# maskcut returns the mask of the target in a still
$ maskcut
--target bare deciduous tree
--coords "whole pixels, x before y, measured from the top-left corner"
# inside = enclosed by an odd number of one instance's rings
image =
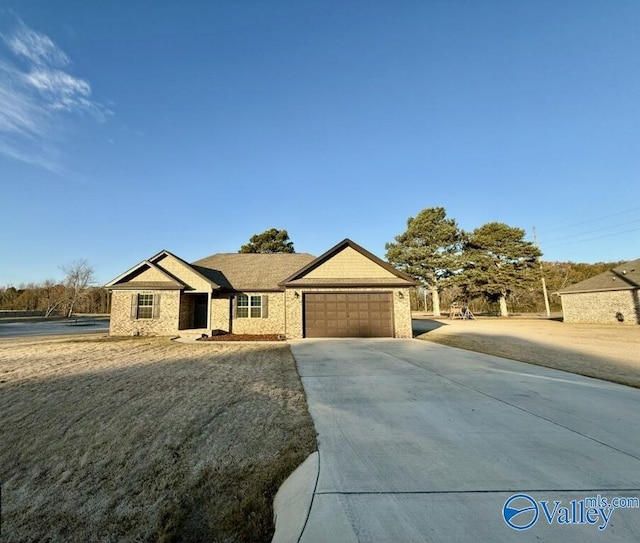
[[[94,282],[94,270],[87,260],[80,259],[60,268],[66,274],[65,281],[65,285],[69,291],[68,296],[68,301],[67,316],[72,317],[74,306],[85,293],[90,285]]]
[[[49,317],[55,311],[67,301],[67,290],[64,285],[57,283],[51,279],[46,279],[39,288],[40,309],[44,309],[45,313],[45,317]]]

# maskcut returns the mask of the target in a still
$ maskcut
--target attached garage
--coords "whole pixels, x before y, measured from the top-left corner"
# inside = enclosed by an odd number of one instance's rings
[[[410,305],[410,289],[416,284],[412,279],[350,240],[346,239],[278,284],[285,289],[285,304],[287,335],[292,338],[394,337],[399,338],[412,338],[412,327]]]
[[[303,314],[304,337],[310,338],[331,337],[394,337],[393,300],[391,292],[333,292],[321,293],[307,292],[303,298]]]
[[[349,239],[345,239],[319,257],[304,253],[218,253],[190,264],[165,250],[129,269],[106,285],[112,293],[110,333],[114,335],[172,335],[187,333],[195,335],[225,332],[240,334],[275,334],[291,339],[314,338],[379,337],[412,338],[412,323],[410,305],[410,289],[415,285],[415,281]]]

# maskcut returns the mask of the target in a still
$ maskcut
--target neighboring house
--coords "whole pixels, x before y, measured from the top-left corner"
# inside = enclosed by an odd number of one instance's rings
[[[412,279],[350,240],[346,239],[316,259],[311,254],[248,254],[238,253],[216,254],[190,264],[167,251],[163,251],[135,266],[105,285],[111,293],[111,312],[110,335],[181,335],[210,334],[218,330],[238,334],[279,334],[289,339],[308,337],[412,337],[409,288],[416,284]]]
[[[640,324],[640,258],[618,266],[609,271],[603,273],[566,288],[558,292],[561,297],[564,322],[585,323],[612,323],[621,322],[625,324]]]

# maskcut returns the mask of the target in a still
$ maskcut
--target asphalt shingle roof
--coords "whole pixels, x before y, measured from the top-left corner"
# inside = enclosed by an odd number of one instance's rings
[[[313,255],[306,253],[281,253],[273,254],[251,253],[219,253],[199,260],[190,264],[194,269],[221,287],[238,291],[249,290],[283,290],[277,284],[315,259]]]
[[[640,258],[618,266],[613,269],[590,278],[570,286],[558,292],[559,295],[576,293],[618,290],[631,290],[640,288]]]

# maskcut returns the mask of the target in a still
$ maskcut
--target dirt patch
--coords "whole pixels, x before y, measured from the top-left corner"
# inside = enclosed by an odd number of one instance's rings
[[[620,325],[573,324],[545,319],[520,319],[480,318],[475,320],[467,321],[440,319],[415,319],[414,324],[418,338],[446,345],[567,371],[620,383],[640,388],[640,326]]]
[[[223,344],[204,350],[193,344],[179,344],[163,338],[131,338],[86,337],[69,339],[15,339],[0,342],[0,410],[4,435],[0,443],[0,481],[2,485],[2,540],[8,541],[270,541],[272,536],[272,499],[280,484],[315,448],[315,431],[307,411],[305,395],[288,345],[241,345]]]
[[[277,334],[265,334],[261,335],[255,334],[241,334],[225,333],[227,334],[214,335],[209,337],[198,339],[198,341],[240,341],[244,342],[259,341],[283,341],[286,339],[282,336]]]

